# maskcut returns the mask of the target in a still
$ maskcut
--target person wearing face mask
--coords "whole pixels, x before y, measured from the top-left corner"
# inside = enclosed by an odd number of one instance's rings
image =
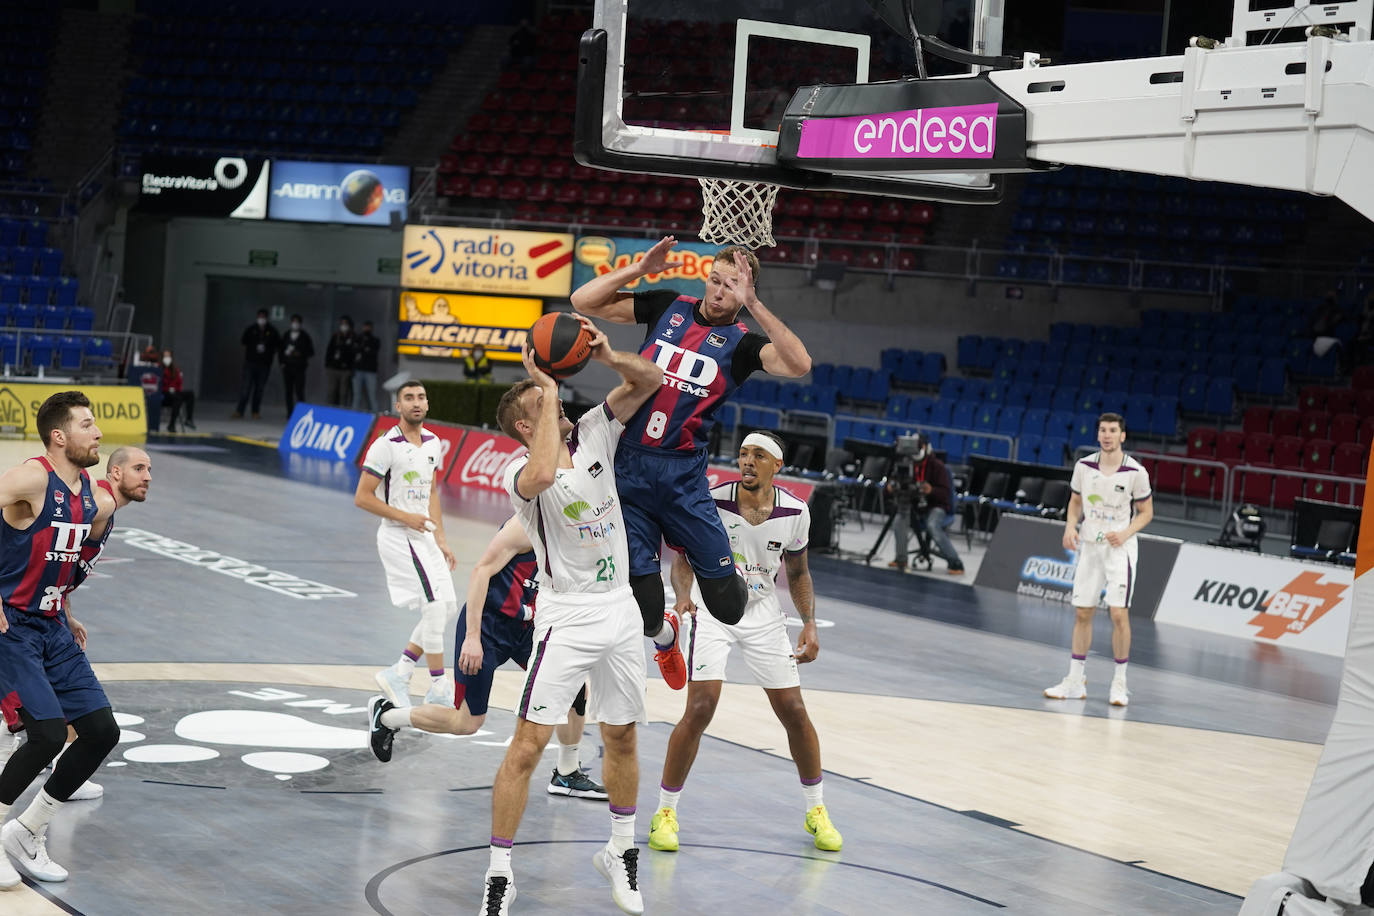
[[[313,341],[308,332],[303,329],[302,318],[299,314],[291,315],[290,328],[282,337],[280,355],[284,384],[287,416],[290,416],[297,401],[305,401],[305,379],[308,360],[314,356]]]
[[[465,358],[463,368],[465,380],[472,382],[491,382],[492,368],[490,360],[486,354],[485,348],[479,344],[474,346]]]
[[[261,401],[273,361],[279,349],[280,334],[268,321],[267,309],[259,309],[255,322],[247,327],[241,337],[241,343],[244,348],[245,358],[240,396],[232,418],[242,418],[251,398],[252,415],[255,420],[260,418]]]
[[[351,408],[362,411],[365,398],[367,412],[377,413],[376,391],[380,342],[374,334],[372,321],[363,321],[359,335],[355,336]]]
[[[328,397],[328,404],[335,406],[348,406],[350,398],[350,383],[355,357],[354,345],[355,339],[352,329],[351,319],[344,315],[340,320],[337,331],[331,336],[327,346],[325,357]]]
[[[171,349],[163,350],[161,358],[161,373],[160,388],[163,398],[163,404],[170,407],[172,412],[168,422],[167,432],[175,432],[177,421],[184,407],[185,412],[184,429],[196,429],[193,418],[195,398],[195,392],[185,389],[183,373],[175,361]]]

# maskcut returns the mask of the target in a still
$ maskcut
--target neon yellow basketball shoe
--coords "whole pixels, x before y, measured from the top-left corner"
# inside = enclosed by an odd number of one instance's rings
[[[842,836],[830,821],[825,805],[817,805],[809,810],[806,815],[804,825],[807,831],[815,837],[814,844],[817,849],[828,851],[839,851],[842,847]]]
[[[652,819],[648,845],[652,849],[662,851],[677,851],[679,847],[678,834],[679,828],[674,809],[665,807],[654,814]]]

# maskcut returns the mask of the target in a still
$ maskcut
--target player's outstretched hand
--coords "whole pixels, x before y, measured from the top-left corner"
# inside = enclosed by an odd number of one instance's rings
[[[1065,532],[1062,539],[1062,546],[1067,550],[1078,550],[1079,546],[1079,537],[1076,530],[1066,528]]]
[[[451,571],[456,568],[456,558],[450,549],[446,544],[440,544],[439,546],[448,568]]]
[[[640,262],[640,266],[646,274],[656,274],[664,272],[668,267],[668,255],[670,251],[676,244],[675,236],[668,235],[655,244],[644,256]]]
[[[753,272],[747,259],[741,251],[735,251],[734,256],[735,277],[726,280],[725,285],[737,298],[738,304],[746,307],[756,301],[756,296]]]
[[[480,637],[465,636],[460,649],[458,664],[459,670],[466,675],[474,676],[480,673],[483,660],[483,651]]]
[[[815,660],[819,652],[819,645],[816,626],[813,621],[804,624],[796,647],[794,651],[794,656],[797,663],[802,664]]]
[[[522,361],[529,377],[541,388],[556,390],[557,384],[548,374],[543,371],[534,363],[533,353],[527,340],[522,346]]]
[[[613,351],[605,334],[588,317],[574,312],[574,317],[585,327],[591,336],[590,359],[600,362],[605,362],[609,360]]]

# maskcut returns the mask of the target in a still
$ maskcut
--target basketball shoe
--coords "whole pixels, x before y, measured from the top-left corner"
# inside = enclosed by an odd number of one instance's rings
[[[7,890],[16,886],[21,882],[20,876],[11,863],[8,856],[0,848],[0,891]]]
[[[1109,690],[1109,699],[1110,705],[1124,707],[1128,705],[1128,699],[1129,695],[1124,677],[1114,677]]]
[[[598,872],[610,882],[613,902],[624,912],[636,916],[644,912],[643,899],[638,887],[637,872],[638,848],[631,848],[618,855],[607,845],[598,850],[593,857],[593,863]]]
[[[605,788],[590,778],[580,769],[575,770],[572,774],[560,774],[556,766],[553,771],[552,779],[547,789],[548,794],[580,798],[588,798],[596,800],[608,800],[608,794]]]
[[[452,706],[455,694],[454,684],[446,672],[443,676],[433,680],[424,698],[425,704]]]
[[[67,870],[50,859],[46,849],[46,825],[36,835],[15,818],[4,824],[0,831],[0,845],[14,860],[20,870],[37,880],[47,882],[64,882],[68,876]]]
[[[485,876],[483,901],[477,916],[508,916],[511,903],[517,896],[512,874],[495,873],[489,870]]]
[[[409,679],[396,670],[395,665],[379,671],[375,676],[375,680],[385,697],[393,703],[397,708],[404,708],[412,705],[409,693]]]
[[[377,759],[382,762],[389,762],[392,756],[393,741],[397,730],[384,725],[381,720],[383,714],[396,707],[386,697],[376,696],[371,698],[368,705],[370,740],[371,749]]]
[[[1045,689],[1044,694],[1047,698],[1058,699],[1086,699],[1086,679],[1066,676],[1060,683]]]
[[[69,796],[68,801],[87,800],[92,800],[97,799],[103,796],[103,787],[99,784],[88,781],[83,783]]]
[[[660,851],[676,851],[680,848],[678,838],[679,828],[674,809],[665,807],[654,814],[652,819],[648,845],[652,849]]]
[[[680,648],[680,626],[676,615],[665,611],[664,618],[672,627],[674,634],[674,642],[668,649],[657,649],[654,657],[664,681],[672,690],[682,690],[687,682],[688,673],[684,657]]]
[[[830,821],[825,805],[816,805],[807,812],[804,823],[806,830],[815,837],[814,844],[817,849],[828,851],[839,851],[842,847],[842,836]]]

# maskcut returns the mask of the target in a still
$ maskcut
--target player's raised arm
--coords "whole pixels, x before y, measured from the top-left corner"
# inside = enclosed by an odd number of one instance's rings
[[[519,554],[530,551],[533,547],[518,518],[513,516],[501,527],[480,558],[470,574],[466,595],[466,630],[458,661],[459,668],[464,674],[475,675],[481,670],[483,655],[481,636],[482,617],[490,580]]]
[[[588,318],[577,316],[593,334],[591,358],[608,366],[617,372],[622,378],[623,382],[608,394],[606,402],[612,414],[622,423],[627,423],[641,405],[662,388],[663,372],[659,366],[636,354],[613,350],[603,332],[599,331]]]
[[[734,253],[735,276],[725,281],[738,298],[739,302],[758,322],[761,330],[771,341],[760,349],[760,359],[764,370],[771,375],[790,378],[800,377],[811,370],[812,360],[805,346],[797,336],[758,299],[753,274],[748,261],[740,251]]]
[[[529,450],[529,460],[520,470],[515,485],[520,496],[530,501],[554,483],[564,439],[559,427],[560,413],[557,382],[535,365],[532,352],[527,342],[522,349],[522,357],[525,368],[538,389],[539,410],[525,443]]]
[[[633,294],[621,288],[647,275],[665,272],[668,267],[668,253],[676,243],[674,236],[665,236],[648,251],[641,259],[597,277],[575,290],[570,297],[574,309],[582,314],[619,323],[631,324],[636,323]]]

